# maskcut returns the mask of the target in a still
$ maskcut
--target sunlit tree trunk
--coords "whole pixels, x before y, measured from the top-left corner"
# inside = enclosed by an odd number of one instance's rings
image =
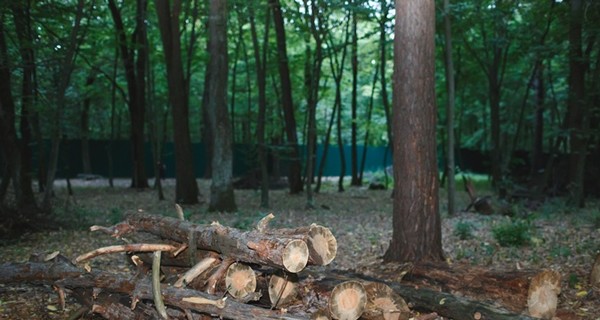
[[[435,4],[433,0],[396,0],[396,11],[394,47],[394,72],[393,119],[394,141],[393,146],[395,189],[393,215],[393,235],[388,249],[384,257],[384,261],[394,261],[415,262],[425,260],[443,260],[441,240],[441,225],[438,200],[438,178],[436,144],[435,59]]]
[[[232,170],[233,154],[231,140],[231,131],[228,114],[227,105],[228,56],[227,49],[227,0],[209,0],[208,38],[208,47],[209,59],[208,70],[210,77],[208,88],[208,114],[213,141],[212,160],[212,178],[209,211],[237,211],[236,207],[232,179]]]
[[[176,202],[182,204],[198,204],[199,189],[196,180],[189,127],[189,93],[187,89],[189,85],[189,79],[186,79],[184,74],[180,35],[179,17],[181,10],[181,0],[156,0],[155,4],[159,23],[159,27],[165,55],[168,89],[173,121],[173,134],[175,150]]]

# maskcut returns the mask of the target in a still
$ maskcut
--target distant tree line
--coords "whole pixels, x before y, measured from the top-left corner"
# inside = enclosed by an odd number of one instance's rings
[[[418,117],[392,104],[393,86],[394,47],[405,45],[393,35],[399,8],[391,0],[280,0],[258,1],[224,0],[46,1],[5,1],[0,8],[0,152],[3,162],[0,201],[3,212],[21,211],[27,216],[51,212],[53,189],[63,139],[80,139],[84,156],[92,139],[131,140],[131,188],[149,188],[147,172],[158,172],[166,141],[174,143],[176,198],[181,204],[197,204],[200,193],[195,177],[191,142],[203,142],[208,147],[210,210],[237,210],[232,185],[232,144],[250,144],[260,173],[262,206],[268,207],[269,170],[266,159],[274,150],[290,161],[288,176],[290,193],[306,192],[308,208],[314,205],[313,192],[319,191],[323,160],[333,151],[346,160],[344,145],[350,145],[349,163],[339,161],[339,191],[344,191],[346,166],[350,168],[350,186],[362,185],[361,167],[365,158],[357,146],[390,146],[408,132],[393,132],[393,117]],[[533,192],[544,193],[551,189],[568,196],[573,205],[583,206],[586,194],[599,189],[600,173],[593,159],[599,159],[600,71],[600,2],[591,0],[502,0],[446,1],[433,1],[435,18],[433,81],[436,104],[435,146],[446,159],[453,159],[453,150],[466,147],[490,154],[490,177],[500,197],[510,193],[515,184],[527,184]],[[527,174],[511,175],[511,167],[520,162],[517,150],[527,150]],[[151,143],[153,168],[147,168],[144,143]],[[325,146],[319,162],[315,157],[316,144]],[[82,156],[83,171],[90,171],[89,158]],[[399,78],[395,81],[417,81],[410,78]],[[454,173],[455,164],[445,170]],[[163,193],[158,179],[159,197]]]

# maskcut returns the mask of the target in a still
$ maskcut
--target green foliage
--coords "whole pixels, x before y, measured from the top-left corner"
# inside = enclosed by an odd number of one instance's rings
[[[455,226],[453,234],[458,237],[462,240],[472,239],[474,237],[473,232],[474,228],[472,224],[467,222],[460,221],[455,224]]]
[[[513,247],[525,245],[529,243],[531,238],[530,233],[530,226],[526,222],[519,220],[504,222],[497,226],[492,229],[493,236],[500,245],[505,247],[509,246]]]

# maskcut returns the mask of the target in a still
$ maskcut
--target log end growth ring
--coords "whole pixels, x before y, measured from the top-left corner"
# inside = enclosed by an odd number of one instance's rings
[[[253,292],[256,290],[256,276],[252,268],[246,265],[239,263],[232,263],[227,270],[225,279],[227,291],[232,296],[236,299],[240,299]]]
[[[366,291],[363,285],[357,281],[347,281],[336,286],[331,293],[329,304],[330,313],[334,319],[347,320],[356,320],[362,315],[365,310],[367,299]]]
[[[337,241],[335,237],[329,229],[325,227],[314,224],[310,227],[308,242],[309,249],[311,258],[313,259],[315,264],[320,265],[326,265],[333,261],[337,253]]]
[[[309,251],[308,246],[305,241],[297,239],[291,241],[285,246],[284,251],[282,256],[283,264],[286,270],[293,273],[297,273],[304,269],[308,263]]]

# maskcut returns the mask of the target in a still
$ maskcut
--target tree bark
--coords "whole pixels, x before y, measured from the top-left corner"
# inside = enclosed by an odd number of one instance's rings
[[[269,208],[269,176],[267,160],[267,149],[265,133],[266,123],[266,110],[267,106],[266,89],[266,56],[268,45],[268,36],[270,25],[270,10],[266,10],[264,38],[262,51],[259,46],[254,14],[254,3],[249,3],[248,7],[252,41],[256,68],[258,96],[257,138],[258,164],[260,168],[261,185],[261,207],[265,208]]]
[[[180,35],[179,18],[181,7],[181,1],[157,0],[155,2],[165,57],[169,97],[172,113],[175,151],[176,181],[176,187],[175,198],[177,203],[186,204],[197,204],[199,192],[196,180],[189,127],[189,91],[189,79],[185,78],[182,59]]]
[[[144,54],[142,51],[146,42],[145,39],[145,28],[146,4],[145,0],[137,0],[136,28],[132,36],[131,49],[127,44],[125,29],[120,12],[114,0],[108,0],[108,5],[115,25],[121,58],[124,67],[129,97],[128,102],[128,106],[131,124],[130,135],[132,147],[132,188],[145,188],[149,187],[145,170],[144,157],[144,113],[145,115],[144,79],[145,75],[143,71],[145,67],[143,61]],[[137,51],[137,63],[134,54]]]
[[[35,87],[35,63],[33,45],[33,34],[30,10],[31,3],[28,1],[11,3],[17,36],[19,44],[19,50],[23,66],[21,107],[20,124],[20,132],[21,136],[20,141],[21,156],[20,175],[20,192],[21,198],[18,203],[18,208],[36,208],[37,206],[33,191],[32,184],[33,168],[32,164],[33,154],[31,146],[32,142],[33,128],[30,120],[34,118],[37,113],[34,109],[34,99],[36,94]]]
[[[209,62],[207,71],[210,76],[208,92],[208,113],[212,139],[212,178],[209,211],[236,211],[237,207],[235,201],[232,180],[232,172],[233,154],[231,142],[231,131],[227,107],[227,76],[228,64],[227,41],[227,0],[210,0],[208,26],[209,38],[208,42]]]
[[[444,30],[445,46],[444,53],[446,74],[445,72],[447,94],[446,117],[447,147],[446,167],[448,179],[447,189],[448,199],[448,213],[450,216],[454,215],[455,209],[455,196],[456,192],[455,173],[455,159],[454,152],[455,148],[454,127],[454,106],[455,92],[454,69],[452,50],[452,37],[450,16],[451,18],[450,5],[449,0],[444,0]]]
[[[443,260],[441,240],[441,225],[438,200],[438,180],[436,140],[435,65],[435,5],[433,0],[396,0],[396,19],[394,49],[394,112],[393,116],[394,142],[393,146],[395,191],[394,196],[393,234],[390,246],[384,256],[385,261],[402,261]]]
[[[358,46],[357,23],[357,14],[359,2],[358,1],[354,1],[352,12],[352,30],[351,55],[352,77],[352,90],[351,113],[351,186],[360,186],[363,182],[359,179],[358,166],[357,135],[357,125],[358,119],[357,119],[358,77]]]
[[[292,94],[292,89],[287,54],[287,48],[284,24],[284,20],[281,11],[281,5],[279,0],[269,0],[269,4],[273,11],[273,19],[277,45],[278,67],[281,84],[282,106],[284,116],[286,137],[290,150],[290,155],[291,159],[288,171],[288,179],[291,194],[297,194],[303,190],[301,170],[300,154],[298,144],[297,131]]]
[[[583,11],[583,0],[574,0],[570,2],[571,10],[569,24],[569,56],[568,97],[566,121],[569,132],[570,149],[569,156],[569,170],[568,189],[569,193],[568,202],[573,205],[580,207],[584,207],[584,187],[583,183],[585,162],[587,151],[587,142],[586,131],[584,127],[585,109],[584,101],[585,97],[585,72],[586,64],[583,53],[582,46],[582,37],[583,27],[582,23]]]

